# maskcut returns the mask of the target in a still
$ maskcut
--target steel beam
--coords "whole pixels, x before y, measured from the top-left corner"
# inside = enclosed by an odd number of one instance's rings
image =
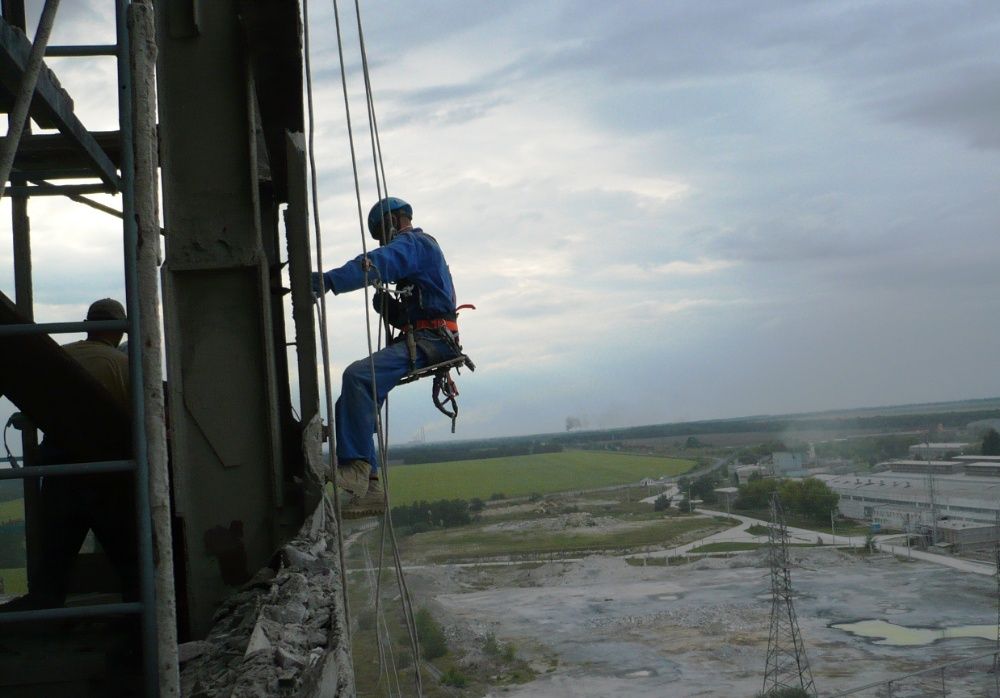
[[[271,325],[270,276],[260,223],[258,193],[258,158],[254,130],[254,99],[235,1],[221,0],[199,4],[197,32],[178,38],[170,23],[172,1],[155,2],[158,51],[157,75],[160,118],[161,160],[166,259],[162,270],[173,486],[181,539],[179,563],[187,572],[181,605],[194,637],[205,636],[218,604],[267,560],[285,536],[275,523],[281,518],[276,501],[284,475],[277,398],[277,374]]]
[[[31,622],[75,620],[110,617],[125,615],[134,615],[140,613],[142,606],[138,603],[114,603],[83,606],[0,613],[0,625],[24,622]]]
[[[118,175],[111,160],[73,112],[73,101],[50,71],[44,65],[39,75],[29,115],[42,126],[48,128],[56,128],[73,143],[94,173],[110,186],[117,189],[119,185]],[[5,19],[0,19],[0,92],[0,109],[9,110],[17,93],[27,66],[32,44],[21,31],[12,26]]]
[[[288,266],[291,290],[292,317],[294,324],[299,393],[299,411],[302,428],[300,446],[305,462],[304,475],[305,489],[304,495],[305,511],[310,511],[320,504],[323,488],[328,478],[321,448],[323,438],[317,365],[318,361],[314,297],[311,288],[312,257],[310,251],[310,233],[308,219],[308,189],[304,138],[302,133],[286,133],[286,147],[288,206],[285,212],[285,232],[288,251]]]
[[[70,475],[81,475],[118,472],[129,472],[135,469],[135,461],[122,460],[98,462],[59,464],[39,466],[29,466],[13,469],[0,469],[0,480],[18,479]]]
[[[14,164],[14,171],[24,174],[27,179],[37,178],[44,179],[75,178],[95,177],[93,167],[72,139],[60,133],[34,134],[25,133],[22,138]],[[113,168],[117,168],[120,163],[120,132],[116,131],[92,131],[90,135],[110,160]]]
[[[288,164],[286,160],[285,135],[287,131],[300,133],[304,131],[302,63],[300,36],[301,28],[298,3],[284,0],[239,0],[238,9],[244,34],[255,87],[254,93],[259,114],[261,134],[267,148],[270,176],[277,199],[282,202],[288,202]]]
[[[52,57],[76,57],[113,56],[117,56],[117,46],[113,44],[109,45],[79,45],[57,46],[48,46],[44,55]]]
[[[65,196],[70,197],[88,194],[105,193],[114,193],[114,189],[110,185],[104,184],[91,184],[89,185],[37,185],[8,187],[7,191],[12,195],[29,197],[40,196]]]

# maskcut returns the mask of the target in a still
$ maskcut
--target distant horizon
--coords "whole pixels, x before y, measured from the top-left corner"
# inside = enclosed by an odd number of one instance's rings
[[[569,433],[608,432],[648,427],[690,424],[695,425],[732,421],[802,417],[869,412],[878,412],[884,410],[896,410],[908,408],[937,407],[975,403],[996,403],[1000,410],[1000,395],[982,398],[877,405],[828,409],[785,413],[759,413],[737,416],[690,420],[655,422],[609,427],[589,427],[570,430],[527,433],[469,439],[445,438],[423,442],[395,442],[390,444],[390,448],[427,446],[451,443],[484,442],[533,437],[551,436]]]
[[[454,437],[420,442],[392,442],[390,448],[427,446],[454,443],[501,441],[511,439],[560,435],[568,433],[608,432],[646,427],[689,424],[694,425],[730,421],[764,419],[805,417],[812,416],[899,409],[996,402],[1000,410],[1000,395],[982,398],[878,405],[784,413],[757,413],[738,416],[691,420],[640,423],[625,426],[605,427],[590,427],[571,430],[526,433],[466,439]],[[23,457],[20,451],[14,452],[14,447],[20,445],[19,440],[7,439],[15,458],[19,460]],[[0,456],[0,469],[10,468],[5,450]],[[325,441],[322,452],[327,453]]]

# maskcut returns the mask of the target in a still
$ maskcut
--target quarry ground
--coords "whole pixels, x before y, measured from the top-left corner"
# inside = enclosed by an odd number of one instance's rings
[[[515,512],[495,508],[476,530],[487,536],[490,563],[421,564],[440,555],[440,548],[417,536],[401,540],[414,606],[428,608],[445,630],[450,653],[434,662],[439,670],[424,679],[428,695],[555,697],[654,696],[754,696],[761,690],[767,650],[771,604],[769,572],[765,548],[724,557],[659,558],[658,564],[639,565],[618,550],[579,555],[557,561],[547,552],[528,562],[523,551],[507,565],[497,559],[495,533],[506,530],[521,541],[535,531],[548,531],[550,536],[583,535],[635,535],[622,530],[650,523],[633,507],[604,501],[605,511],[596,511],[593,499],[570,505],[579,511],[554,513],[551,507],[523,506]],[[866,620],[884,620],[906,628],[947,628],[997,624],[997,582],[989,576],[966,573],[925,561],[910,561],[889,555],[862,556],[854,552],[823,546],[792,548],[792,578],[798,622],[819,695],[826,695],[993,650],[996,641],[979,637],[942,639],[926,644],[894,647],[831,626]],[[987,672],[989,659],[948,669],[943,676],[948,696],[994,696],[997,677]],[[726,529],[729,525],[714,517],[690,517],[666,548]],[[892,696],[942,695],[940,672],[924,680],[911,679],[894,686]],[[465,687],[441,686],[439,677],[448,668],[468,678]],[[360,695],[383,695],[377,687],[360,684]],[[857,695],[890,695],[884,688],[868,690]],[[472,550],[475,531],[464,531]],[[392,606],[393,592],[383,598]]]

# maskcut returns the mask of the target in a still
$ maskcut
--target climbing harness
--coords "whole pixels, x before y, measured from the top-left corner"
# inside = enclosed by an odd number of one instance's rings
[[[457,400],[460,393],[451,372],[453,368],[459,375],[463,367],[475,372],[475,365],[471,358],[465,354],[459,340],[457,317],[459,311],[466,309],[476,310],[474,304],[463,304],[456,308],[456,320],[444,318],[421,319],[403,324],[400,334],[396,341],[405,341],[411,370],[397,383],[401,385],[417,381],[423,378],[433,376],[432,389],[432,402],[440,412],[451,419],[451,433],[455,433],[459,410]],[[425,367],[417,368],[419,338],[416,333],[420,331],[432,331],[448,345],[454,357],[441,361],[437,361]],[[381,306],[380,313],[390,321],[398,310],[391,310],[388,301],[398,303],[400,298],[409,297],[416,293],[418,306],[422,305],[417,287],[408,283],[397,284],[397,289],[389,289],[378,278],[373,285],[382,296],[376,295],[375,303]],[[430,356],[435,352],[426,351]]]
[[[452,368],[459,374],[463,367],[475,372],[475,364],[463,351],[458,339],[458,322],[445,319],[434,320],[419,320],[405,328],[404,334],[409,353],[411,369],[409,373],[400,380],[400,384],[414,382],[424,377],[433,376],[432,391],[432,401],[438,410],[451,419],[451,433],[455,433],[459,410],[457,400],[459,393],[457,385],[451,374]],[[420,368],[416,368],[417,351],[416,332],[421,330],[432,330],[449,345],[456,357]],[[475,305],[465,304],[458,309],[470,308],[475,310]]]

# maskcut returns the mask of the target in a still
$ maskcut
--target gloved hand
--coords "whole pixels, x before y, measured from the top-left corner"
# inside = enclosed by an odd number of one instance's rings
[[[404,305],[390,294],[380,290],[373,295],[373,307],[375,311],[385,317],[393,327],[402,328],[406,323],[406,314]]]
[[[318,272],[312,272],[311,277],[311,285],[314,298],[319,299],[323,294],[326,291],[332,290],[332,286],[329,283],[325,275]]]

